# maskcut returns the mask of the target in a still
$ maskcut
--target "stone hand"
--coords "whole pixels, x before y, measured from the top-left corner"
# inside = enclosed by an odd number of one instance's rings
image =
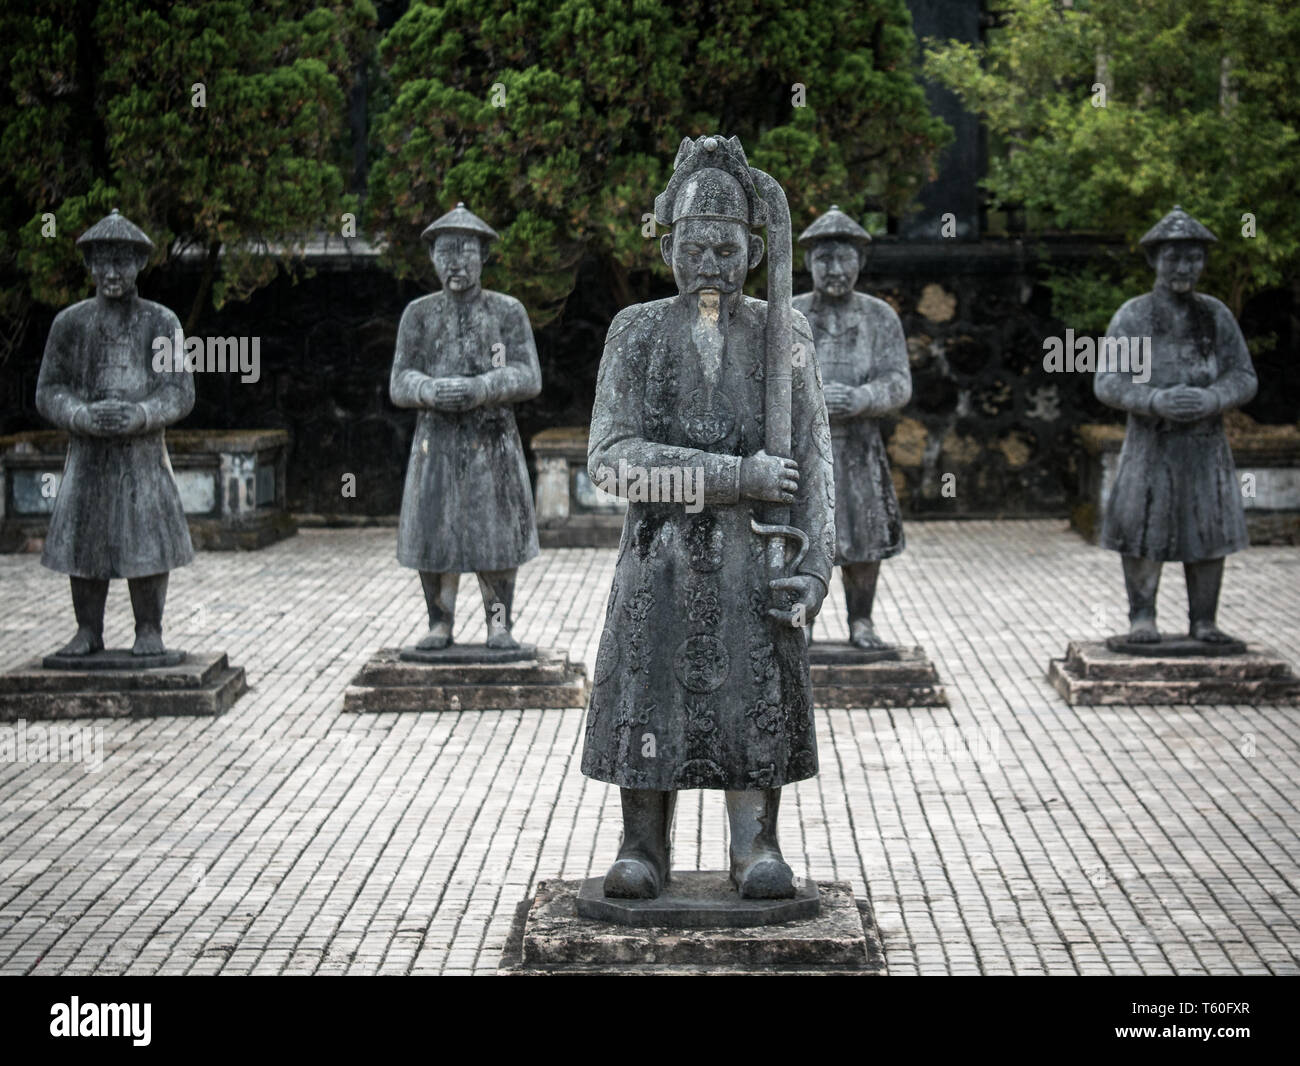
[[[769,588],[775,592],[787,591],[793,594],[790,607],[786,609],[772,608],[768,610],[768,616],[797,628],[813,620],[819,612],[826,592],[825,587],[818,578],[808,575],[799,574],[791,577],[774,579],[769,582]]]
[[[751,456],[742,459],[740,467],[740,494],[745,497],[770,502],[792,504],[799,486],[799,473],[797,461],[791,459],[768,455],[763,449]]]
[[[481,405],[486,391],[482,382],[478,378],[458,376],[434,380],[435,403],[438,409],[456,412],[467,411]]]
[[[850,417],[855,413],[852,409],[854,389],[840,382],[825,382],[823,388],[828,416],[841,418]]]
[[[1158,416],[1172,421],[1187,422],[1195,421],[1217,413],[1218,407],[1217,399],[1209,390],[1185,385],[1181,385],[1161,390],[1153,398],[1152,409]]]
[[[143,410],[138,404],[116,399],[105,399],[92,404],[88,408],[92,433],[103,437],[131,435],[143,428],[145,421]]]

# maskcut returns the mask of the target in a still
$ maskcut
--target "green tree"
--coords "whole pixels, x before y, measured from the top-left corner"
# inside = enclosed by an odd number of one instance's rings
[[[271,280],[312,229],[340,230],[340,214],[352,204],[344,192],[342,128],[347,85],[360,56],[370,47],[374,10],[368,0],[344,0],[324,4],[278,0],[232,0],[184,4],[135,0],[38,0],[0,13],[0,34],[9,44],[0,60],[0,215],[7,224],[0,242],[0,270],[7,292],[0,311],[14,327],[29,299],[60,306],[86,293],[88,283],[73,241],[87,226],[116,206],[155,239],[154,267],[166,262],[183,246],[203,249],[206,267],[186,325],[191,328],[211,297],[216,305],[245,296]],[[49,237],[48,214],[53,216],[57,236]]]
[[[979,48],[957,42],[927,43],[925,73],[958,93],[968,108],[981,115],[999,149],[991,152],[986,187],[997,202],[1024,205],[1032,229],[1092,232],[1125,238],[1129,248],[1089,271],[1052,278],[1057,313],[1075,328],[1101,330],[1121,301],[1150,287],[1150,271],[1137,251],[1137,239],[1177,202],[1219,236],[1201,287],[1222,297],[1237,315],[1251,294],[1293,281],[1300,256],[1300,217],[1294,209],[1295,176],[1300,167],[1297,126],[1300,115],[1300,8],[1286,0],[1078,0],[1072,5],[1051,0],[1005,0],[1003,25]]]
[[[400,276],[432,281],[432,270],[418,236],[427,223],[462,200],[503,234],[499,254],[486,279],[523,299],[538,326],[559,315],[585,257],[599,262],[620,303],[629,302],[638,279],[666,275],[656,243],[643,236],[644,218],[666,181],[681,137],[713,132],[740,136],[752,164],[776,175],[788,192],[794,219],[806,221],[834,200],[847,210],[901,213],[922,184],[949,130],[930,114],[914,74],[915,42],[904,0],[816,0],[798,5],[767,0],[453,0],[442,4],[414,3],[380,43],[392,101],[377,125],[383,152],[371,171],[367,223],[387,240],[386,262]]]

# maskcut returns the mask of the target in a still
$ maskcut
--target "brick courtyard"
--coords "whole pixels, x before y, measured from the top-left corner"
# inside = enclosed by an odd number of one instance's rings
[[[247,670],[251,689],[223,718],[85,721],[102,732],[102,764],[0,762],[0,972],[49,974],[316,973],[493,973],[517,904],[538,880],[603,872],[619,843],[618,792],[580,776],[582,710],[343,715],[342,690],[374,649],[408,642],[423,629],[418,577],[395,563],[393,530],[311,531],[256,553],[206,553],[172,576],[167,636],[175,647],[221,649]],[[1122,626],[1125,610],[1118,560],[1051,521],[1028,522],[910,523],[908,553],[884,565],[877,623],[887,638],[925,646],[940,671],[950,709],[818,711],[822,776],[786,791],[781,838],[796,874],[849,881],[874,902],[891,973],[1300,973],[1300,707],[1068,708],[1047,684],[1043,670],[1071,639],[1097,638]],[[592,669],[615,551],[549,550],[521,571],[516,606],[520,638],[569,650]],[[1229,560],[1220,618],[1224,628],[1300,662],[1300,550],[1259,547]],[[41,568],[35,555],[0,555],[0,669],[10,669],[72,635],[67,580]],[[724,814],[717,794],[684,793],[677,818],[676,866],[724,866]],[[1181,568],[1168,567],[1161,597],[1162,625],[1171,632],[1186,623]],[[462,581],[458,640],[482,641],[484,628],[474,580]],[[113,584],[107,641],[130,645],[130,612],[125,587]],[[844,637],[842,596],[837,577],[818,635]]]

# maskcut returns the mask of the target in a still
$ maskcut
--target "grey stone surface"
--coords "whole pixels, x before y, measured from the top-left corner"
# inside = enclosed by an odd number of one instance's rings
[[[215,716],[225,713],[247,690],[244,669],[230,665],[224,653],[188,653],[179,665],[132,669],[47,669],[38,658],[0,676],[0,721],[117,717]]]
[[[1238,640],[1214,643],[1209,643],[1189,637],[1172,637],[1164,634],[1158,642],[1134,641],[1123,635],[1107,637],[1106,646],[1111,650],[1122,654],[1148,657],[1175,658],[1187,656],[1206,657],[1217,657],[1245,654],[1248,645]]]
[[[384,649],[374,655],[353,678],[344,695],[343,709],[348,712],[436,712],[470,710],[503,710],[516,707],[545,708],[583,707],[587,699],[586,667],[581,663],[571,663],[566,655],[552,649],[536,649],[528,659],[485,660],[480,653],[485,650],[481,645],[462,649],[466,656],[452,655],[440,662],[413,661],[404,657],[406,649]]]
[[[43,657],[42,664],[45,669],[82,670],[135,670],[175,666],[183,663],[187,655],[184,651],[169,649],[159,654],[149,655],[137,655],[129,649],[102,649],[86,655],[65,655],[57,653]]]
[[[603,973],[626,974],[720,973],[749,974],[778,973],[838,973],[883,974],[888,971],[869,908],[860,909],[850,886],[842,882],[820,882],[817,886],[822,905],[816,918],[740,929],[726,928],[702,929],[630,928],[580,917],[576,912],[580,881],[542,881],[524,916],[517,956],[507,948],[501,963],[507,971],[522,973]]]
[[[821,707],[865,708],[880,707],[936,707],[948,705],[947,695],[934,665],[921,647],[898,647],[882,650],[866,650],[844,641],[818,641],[809,646],[809,654],[815,702]]]
[[[622,899],[605,897],[602,877],[592,877],[582,883],[576,899],[576,912],[581,917],[627,926],[693,929],[752,927],[814,918],[819,912],[819,894],[815,882],[796,883],[795,895],[787,899],[747,899],[740,896],[726,871],[679,871],[673,873],[659,895],[652,899]]]
[[[1221,655],[1174,653],[1162,656],[1148,653],[1135,654],[1113,649],[1105,642],[1070,642],[1065,657],[1049,661],[1048,679],[1068,703],[1089,705],[1158,704],[1283,704],[1300,702],[1300,682],[1287,662],[1268,649],[1250,645],[1243,653]]]
[[[537,657],[536,645],[524,644],[507,648],[494,648],[483,645],[452,645],[438,649],[424,649],[417,647],[403,647],[398,654],[402,661],[438,665],[515,663],[533,660]]]

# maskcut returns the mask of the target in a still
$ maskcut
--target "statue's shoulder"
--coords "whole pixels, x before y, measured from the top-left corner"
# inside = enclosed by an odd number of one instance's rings
[[[813,292],[809,292],[796,295],[791,302],[795,308],[806,316],[812,307],[814,294]]]
[[[854,308],[867,317],[878,319],[899,319],[899,315],[895,309],[888,301],[861,291],[854,291]]]
[[[161,303],[145,299],[140,299],[139,303],[144,314],[154,321],[166,327],[169,332],[181,327],[180,318],[172,309]]]
[[[635,340],[653,333],[665,320],[674,302],[674,296],[663,299],[632,305],[619,311],[611,322],[606,339],[606,344],[625,335],[628,340]]]
[[[1235,317],[1230,309],[1223,301],[1209,294],[1197,292],[1195,296],[1200,303],[1214,314],[1217,320],[1225,318],[1235,322]]]
[[[508,294],[497,291],[484,289],[482,294],[485,304],[491,313],[503,316],[516,315],[527,315],[526,309],[520,300]]]
[[[93,319],[95,312],[95,299],[91,297],[71,305],[58,312],[52,322],[51,330],[75,330],[85,328]]]
[[[1108,327],[1108,332],[1129,332],[1125,324],[1137,321],[1150,321],[1153,293],[1145,293],[1128,299],[1115,312]]]
[[[407,304],[402,317],[423,321],[427,321],[441,313],[446,300],[445,292],[437,291],[418,298]]]

